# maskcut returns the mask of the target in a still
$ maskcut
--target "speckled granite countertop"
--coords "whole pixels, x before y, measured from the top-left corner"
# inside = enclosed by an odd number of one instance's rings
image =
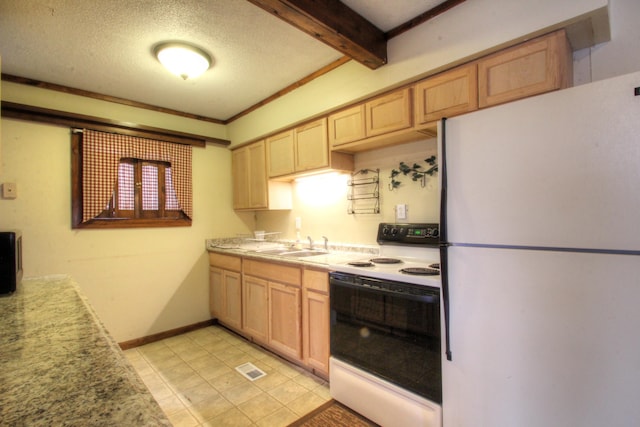
[[[356,245],[338,244],[330,245],[326,254],[317,255],[306,257],[291,257],[265,253],[259,251],[275,247],[285,247],[295,243],[287,241],[268,242],[270,241],[247,243],[239,243],[238,239],[230,238],[223,238],[219,239],[207,239],[205,242],[206,249],[210,252],[215,252],[253,258],[282,262],[299,265],[305,265],[319,267],[327,267],[331,265],[355,260],[359,260],[366,256],[379,254],[379,249],[377,246],[365,245]],[[315,246],[322,251],[322,242]]]
[[[0,426],[172,426],[150,393],[98,319],[72,279],[64,274],[37,278],[25,278],[14,294],[0,297]]]

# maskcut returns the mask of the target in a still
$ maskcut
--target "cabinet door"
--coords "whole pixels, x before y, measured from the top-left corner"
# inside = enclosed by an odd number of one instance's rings
[[[267,148],[268,172],[268,177],[275,177],[294,173],[294,136],[293,131],[290,130],[268,138],[266,139]]]
[[[243,302],[243,316],[242,329],[252,337],[257,340],[266,343],[268,335],[268,282],[265,280],[245,275],[242,282],[243,292],[242,298]]]
[[[395,131],[411,127],[413,122],[412,111],[412,107],[411,88],[406,88],[375,99],[366,103],[365,108],[366,116],[365,120],[366,130],[366,136],[370,137]]]
[[[476,110],[478,106],[477,65],[474,63],[448,71],[427,79],[417,84],[415,92],[416,124],[424,124],[438,120],[444,117],[450,117]]]
[[[302,360],[301,330],[300,326],[301,322],[301,311],[300,288],[272,282],[269,282],[269,294],[268,298],[269,312],[269,345],[275,350],[285,355],[298,360]]]
[[[327,167],[329,166],[329,153],[327,135],[327,120],[324,118],[299,127],[294,130],[295,137],[294,138],[295,147],[294,151],[295,159],[295,168],[296,172],[304,171]]]
[[[268,207],[268,184],[266,172],[266,163],[265,144],[263,140],[232,151],[232,171],[233,203],[234,209],[263,209]]]
[[[249,154],[249,181],[250,207],[253,208],[268,208],[268,193],[266,167],[266,154],[264,141],[257,142],[248,146]]]
[[[306,365],[318,371],[326,376],[329,371],[329,349],[330,345],[329,330],[330,315],[329,298],[327,294],[305,289],[303,289],[303,308],[302,312],[303,318],[303,360]]]
[[[489,56],[480,60],[478,64],[478,70],[479,104],[480,108],[499,104],[534,95],[570,86],[572,82],[572,55],[565,31],[561,30]]]
[[[333,114],[328,117],[328,136],[331,147],[335,147],[344,144],[360,140],[365,138],[365,112],[364,103]]]
[[[240,329],[242,320],[241,278],[240,273],[223,270],[223,288],[224,308],[225,314],[223,318],[224,322],[233,328]]]
[[[232,177],[233,199],[233,205],[234,209],[245,209],[250,207],[249,176],[249,150],[245,147],[232,151]]]
[[[209,306],[212,317],[219,320],[224,317],[224,313],[223,276],[223,270],[215,267],[210,267],[209,282],[210,286],[209,293]]]

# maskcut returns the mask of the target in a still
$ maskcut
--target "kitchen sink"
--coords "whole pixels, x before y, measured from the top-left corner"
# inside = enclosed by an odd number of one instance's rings
[[[308,249],[296,250],[292,250],[292,248],[282,248],[273,248],[260,250],[260,249],[254,251],[257,253],[267,255],[276,255],[288,257],[305,257],[319,255],[323,255],[328,253],[327,251]]]
[[[298,250],[300,251],[295,251],[280,253],[280,255],[290,257],[304,257],[327,254],[329,252],[318,250]]]
[[[278,255],[284,253],[285,253],[291,249],[285,248],[273,248],[271,249],[256,250],[254,251],[261,254],[270,255]]]

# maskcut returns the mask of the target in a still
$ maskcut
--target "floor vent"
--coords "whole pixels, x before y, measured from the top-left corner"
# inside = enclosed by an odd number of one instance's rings
[[[235,369],[245,377],[251,381],[254,381],[267,375],[265,372],[261,370],[251,363],[246,363],[236,367]]]

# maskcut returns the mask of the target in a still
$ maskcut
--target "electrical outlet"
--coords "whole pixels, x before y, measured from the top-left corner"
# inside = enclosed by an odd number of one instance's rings
[[[396,205],[396,219],[399,220],[406,220],[407,218],[407,205],[405,204],[400,204]]]
[[[301,217],[296,217],[295,220],[295,226],[296,230],[300,230],[301,228]]]
[[[17,196],[17,188],[16,183],[3,183],[2,186],[2,197],[6,199],[15,199]]]

